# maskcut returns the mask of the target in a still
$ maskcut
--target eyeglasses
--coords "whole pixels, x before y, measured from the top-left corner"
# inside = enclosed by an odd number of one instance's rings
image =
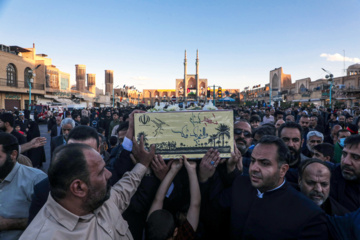
[[[235,135],[239,135],[243,134],[245,138],[249,138],[253,135],[248,131],[247,131],[240,129],[234,129],[234,133]]]

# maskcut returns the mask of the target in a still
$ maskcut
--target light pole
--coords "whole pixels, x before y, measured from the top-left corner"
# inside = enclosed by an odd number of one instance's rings
[[[42,65],[40,64],[38,65],[34,68],[29,71],[28,79],[27,79],[29,87],[29,104],[28,109],[31,110],[31,90],[32,88],[31,83],[33,83],[34,79],[34,78],[36,75],[36,74],[32,72],[37,69]]]
[[[118,85],[114,88],[113,89],[113,103],[112,107],[114,108],[114,100],[115,98],[114,93],[114,89],[119,87],[119,85]]]
[[[321,69],[330,75],[326,75],[325,78],[330,80],[327,82],[330,83],[329,98],[330,109],[331,107],[332,109],[332,102],[331,104],[332,94],[333,79],[333,75],[332,73],[328,71],[323,68]]]

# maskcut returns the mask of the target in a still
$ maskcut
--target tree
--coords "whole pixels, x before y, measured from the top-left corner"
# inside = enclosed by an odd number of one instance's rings
[[[225,135],[229,140],[230,136],[230,130],[229,126],[228,126],[224,124],[220,124],[216,129],[218,132],[219,139],[222,138],[222,146],[224,146]]]
[[[208,142],[209,143],[213,143],[215,148],[216,144],[215,146],[216,143],[216,140],[218,136],[217,134],[213,134],[211,135],[210,136]]]

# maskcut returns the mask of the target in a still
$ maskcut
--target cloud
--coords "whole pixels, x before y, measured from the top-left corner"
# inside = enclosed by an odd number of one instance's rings
[[[338,53],[332,54],[323,53],[319,56],[326,58],[327,61],[336,62],[343,62],[344,60],[344,56]],[[347,62],[360,63],[360,58],[353,58],[345,57],[345,61]]]

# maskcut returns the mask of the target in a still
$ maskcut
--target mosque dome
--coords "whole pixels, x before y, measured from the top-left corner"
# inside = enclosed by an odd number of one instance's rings
[[[347,68],[350,69],[360,69],[360,64],[358,63],[351,65]]]

